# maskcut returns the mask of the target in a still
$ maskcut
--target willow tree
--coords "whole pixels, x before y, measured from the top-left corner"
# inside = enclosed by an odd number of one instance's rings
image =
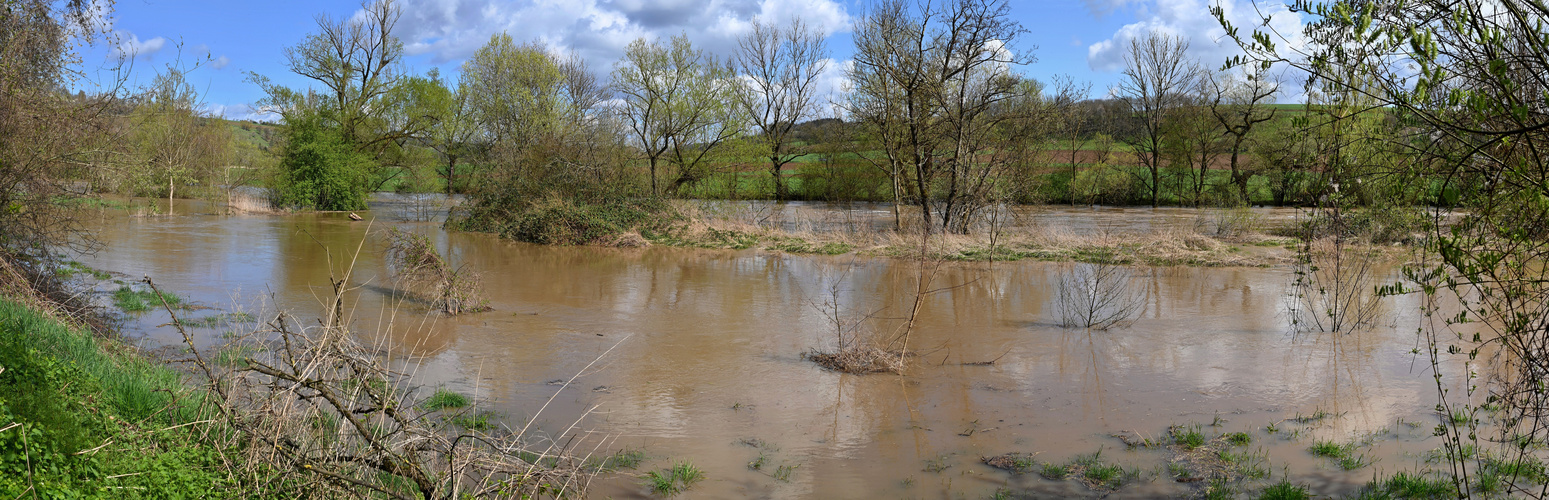
[[[1537,451],[1549,438],[1549,391],[1543,381],[1549,378],[1549,268],[1543,265],[1549,250],[1549,108],[1549,6],[1537,1],[1449,0],[1410,0],[1394,2],[1345,1],[1299,2],[1289,7],[1292,12],[1312,15],[1294,45],[1266,27],[1250,33],[1240,32],[1216,9],[1216,17],[1247,54],[1230,62],[1265,69],[1280,65],[1294,67],[1331,93],[1352,95],[1369,104],[1335,119],[1378,119],[1397,123],[1382,140],[1406,157],[1389,168],[1415,170],[1433,180],[1431,201],[1464,209],[1450,214],[1438,210],[1427,236],[1436,251],[1406,268],[1407,282],[1383,288],[1388,294],[1413,290],[1425,297],[1425,319],[1419,327],[1437,385],[1438,412],[1445,416],[1434,432],[1444,440],[1456,496],[1469,497],[1482,477],[1491,476],[1512,495],[1543,497],[1546,491],[1519,474],[1531,467],[1502,467],[1498,464],[1537,466]],[[1465,363],[1463,372],[1447,371],[1455,363]],[[1464,452],[1481,447],[1494,448],[1488,453]]]
[[[176,197],[179,184],[208,183],[218,180],[216,169],[227,164],[232,154],[231,132],[225,123],[205,116],[197,109],[198,99],[195,89],[187,80],[184,71],[169,66],[165,71],[158,74],[130,114],[131,130],[127,141],[132,149],[126,176],[129,184],[124,191],[137,195],[160,195],[168,198],[168,212],[172,211],[172,199]]]
[[[735,103],[741,89],[732,67],[710,53],[694,48],[686,36],[678,35],[665,44],[642,38],[631,43],[612,72],[612,85],[622,102],[618,113],[627,124],[632,140],[648,164],[652,195],[672,194],[709,176],[716,163],[714,153],[743,133],[743,119]],[[663,160],[677,168],[676,176],[665,190],[659,186],[658,173]]]
[[[401,167],[405,158],[405,143],[422,140],[428,133],[429,119],[400,113],[410,99],[401,66],[403,43],[393,32],[402,15],[402,8],[392,0],[379,0],[363,4],[360,14],[346,19],[323,15],[316,17],[317,30],[297,45],[284,49],[288,70],[321,86],[320,90],[287,88],[258,73],[248,77],[268,94],[258,102],[260,109],[280,114],[287,128],[295,124],[326,129],[321,134],[303,133],[297,138],[314,139],[334,137],[366,162],[350,160],[348,169],[303,163],[320,157],[313,155],[282,161],[281,190],[296,194],[295,185],[342,185],[349,193],[324,199],[288,196],[290,203],[321,209],[350,210],[364,208],[365,192],[382,186],[400,172],[383,167]],[[307,176],[335,174],[335,178],[321,179]]]

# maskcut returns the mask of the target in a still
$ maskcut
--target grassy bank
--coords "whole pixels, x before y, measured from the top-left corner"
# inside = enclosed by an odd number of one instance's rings
[[[145,358],[117,342],[100,339],[9,300],[0,297],[0,419],[0,498],[204,498],[236,495],[235,481],[223,474],[226,452],[200,443],[198,432],[206,429],[198,415],[193,393],[186,388],[177,372]]]

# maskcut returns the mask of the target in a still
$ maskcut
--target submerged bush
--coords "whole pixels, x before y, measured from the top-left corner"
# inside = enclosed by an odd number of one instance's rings
[[[494,232],[514,240],[547,245],[581,245],[595,243],[640,228],[653,227],[680,218],[669,205],[657,199],[622,199],[588,203],[551,196],[536,201],[508,207],[481,205],[470,208],[464,215],[449,222],[449,226],[464,230]]]
[[[481,295],[482,283],[479,274],[463,266],[453,267],[427,237],[393,228],[389,230],[388,259],[393,270],[394,280],[406,288],[411,293],[420,295],[434,308],[453,315],[457,314],[483,311],[489,309],[487,302]]]

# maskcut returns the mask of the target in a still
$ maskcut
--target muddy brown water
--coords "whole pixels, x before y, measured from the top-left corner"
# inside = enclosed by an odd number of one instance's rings
[[[482,272],[493,311],[448,319],[402,303],[389,334],[396,353],[421,362],[416,377],[425,388],[444,386],[471,394],[513,428],[533,419],[542,432],[561,436],[577,420],[583,441],[644,450],[650,457],[640,472],[688,460],[704,470],[706,479],[684,494],[689,498],[983,498],[1002,487],[1037,497],[1099,496],[1079,483],[1002,472],[982,464],[979,457],[1021,451],[1053,463],[1101,450],[1104,459],[1142,469],[1142,477],[1110,497],[1185,496],[1198,490],[1166,478],[1166,450],[1129,450],[1110,434],[1127,431],[1162,439],[1169,425],[1201,425],[1207,435],[1241,430],[1255,437],[1249,449],[1266,451],[1274,477],[1307,483],[1319,494],[1349,494],[1374,475],[1422,467],[1434,440],[1436,391],[1424,355],[1415,355],[1418,302],[1408,296],[1387,299],[1378,328],[1352,333],[1292,333],[1286,317],[1289,268],[1142,268],[1139,281],[1149,292],[1143,315],[1130,327],[1093,333],[1056,326],[1056,288],[1063,263],[947,264],[934,278],[909,343],[924,353],[905,375],[849,375],[826,371],[801,358],[801,352],[833,343],[831,319],[818,306],[835,297],[848,318],[871,314],[871,328],[894,331],[913,300],[919,273],[914,262],[874,258],[803,256],[747,251],[549,247],[503,241],[485,234],[449,233],[427,222],[352,222],[343,214],[225,216],[198,202],[187,202],[171,217],[133,217],[106,211],[93,226],[107,249],[80,260],[131,281],[143,275],[197,303],[221,309],[259,309],[269,302],[303,315],[317,315],[331,264],[338,268],[359,248],[351,283],[360,286],[350,307],[358,330],[379,332],[392,291],[385,278],[381,238],[366,233],[396,226],[428,235],[458,262]],[[1306,451],[1315,439],[1347,440],[1382,432],[1364,452],[1374,464],[1348,472]],[[1195,214],[1105,208],[1084,219],[1071,210],[1043,224],[1105,225]],[[155,312],[127,319],[126,330],[149,345],[175,345],[179,338]],[[597,497],[642,498],[649,494],[637,478],[620,474],[592,484]],[[1288,419],[1322,411],[1338,416],[1304,425]],[[795,467],[787,481],[771,477],[779,464]],[[206,345],[220,342],[217,330],[197,330]],[[747,465],[766,454],[763,472]],[[576,377],[563,391],[553,382]]]

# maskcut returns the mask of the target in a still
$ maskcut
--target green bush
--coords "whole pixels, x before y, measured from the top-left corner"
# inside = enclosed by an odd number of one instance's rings
[[[312,116],[287,124],[287,144],[280,162],[280,168],[273,189],[278,206],[325,210],[359,210],[365,208],[371,180],[372,160],[359,152],[334,128],[325,125],[320,117]]]

